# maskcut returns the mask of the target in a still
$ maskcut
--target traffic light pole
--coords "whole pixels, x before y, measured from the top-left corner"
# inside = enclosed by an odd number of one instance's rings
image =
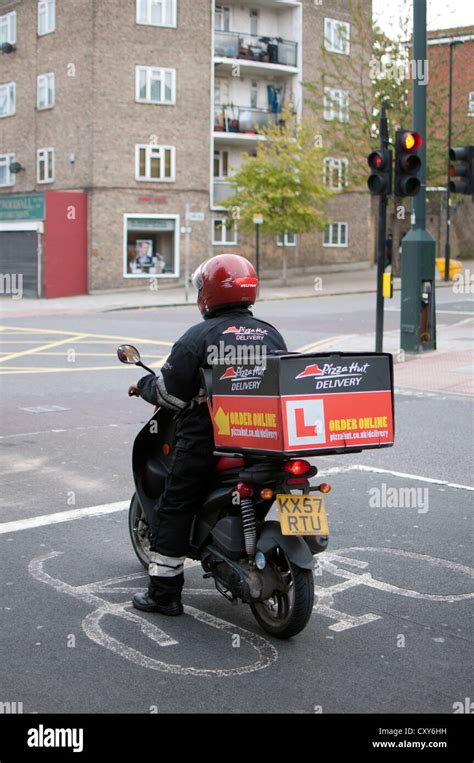
[[[385,265],[386,229],[387,193],[382,193],[379,197],[378,224],[377,247],[377,282],[376,305],[376,335],[375,352],[383,352],[384,309],[383,284],[383,276]],[[385,109],[382,107],[380,121],[380,147],[381,151],[388,148],[389,143],[388,134],[388,127]]]
[[[420,152],[421,164],[420,177],[421,187],[413,202],[412,228],[402,240],[401,267],[401,303],[400,348],[408,352],[418,353],[436,349],[435,276],[435,261],[436,247],[434,238],[425,230],[426,200],[426,82],[418,75],[413,84],[413,129],[423,137],[423,141]],[[417,72],[424,71],[427,54],[426,25],[426,0],[414,0],[413,5],[413,54]]]

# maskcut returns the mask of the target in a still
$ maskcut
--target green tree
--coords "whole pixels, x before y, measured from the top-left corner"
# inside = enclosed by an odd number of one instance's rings
[[[323,154],[319,128],[313,117],[300,120],[286,108],[279,121],[262,130],[263,140],[258,143],[255,157],[244,153],[243,162],[238,171],[230,178],[236,193],[223,204],[244,231],[252,232],[254,228],[253,217],[258,214],[263,216],[262,235],[283,236],[288,232],[299,234],[324,228],[328,221],[327,203],[333,194],[323,182]],[[283,251],[283,280],[286,284],[286,247]]]

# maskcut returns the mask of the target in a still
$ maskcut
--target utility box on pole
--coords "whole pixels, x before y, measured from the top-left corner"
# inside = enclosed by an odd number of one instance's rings
[[[403,241],[401,260],[401,279],[403,286],[401,297],[401,348],[409,352],[419,353],[436,349],[435,277],[435,241],[422,229],[416,229],[409,232]]]

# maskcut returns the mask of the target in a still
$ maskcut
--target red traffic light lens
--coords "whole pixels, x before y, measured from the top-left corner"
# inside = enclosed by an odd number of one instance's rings
[[[454,165],[450,165],[449,169],[449,173],[453,178],[456,174],[456,173]]]
[[[402,149],[408,152],[414,152],[419,151],[422,145],[422,137],[416,132],[409,132],[405,132],[402,137],[401,142]]]

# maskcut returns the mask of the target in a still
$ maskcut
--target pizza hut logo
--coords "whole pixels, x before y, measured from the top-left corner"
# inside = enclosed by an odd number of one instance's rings
[[[294,378],[297,379],[309,377],[314,377],[324,374],[317,364],[312,364],[308,366]]]
[[[232,333],[236,334],[241,332],[239,330],[237,327],[233,326],[229,327],[222,332],[224,334]]]
[[[253,368],[244,367],[240,366],[232,366],[228,368],[220,378],[220,380],[252,379],[257,379],[261,380],[263,376],[265,369],[257,367]]]

